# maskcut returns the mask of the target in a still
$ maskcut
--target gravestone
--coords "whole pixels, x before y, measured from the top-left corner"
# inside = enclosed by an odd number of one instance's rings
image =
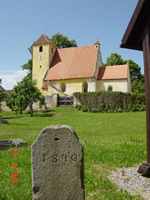
[[[9,140],[0,140],[0,150],[6,150],[13,147],[19,148],[23,147],[28,146],[27,142],[21,139],[13,139]]]
[[[68,126],[62,126],[56,125],[58,126],[51,126],[46,128],[42,130],[34,144],[32,146],[32,180],[33,200],[85,200],[84,184],[83,151],[83,144],[79,140],[76,134],[72,128]]]

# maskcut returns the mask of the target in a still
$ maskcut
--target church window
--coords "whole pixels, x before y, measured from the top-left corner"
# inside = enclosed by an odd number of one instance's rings
[[[39,52],[43,52],[43,46],[40,46],[39,48]]]
[[[53,48],[51,48],[51,52],[53,55]]]
[[[88,92],[88,84],[86,83],[84,83],[84,92]]]
[[[111,85],[109,86],[108,87],[108,91],[112,91],[113,89]]]
[[[40,68],[42,68],[42,66],[40,64]]]
[[[61,88],[62,92],[65,92],[66,90],[66,85],[64,83]]]

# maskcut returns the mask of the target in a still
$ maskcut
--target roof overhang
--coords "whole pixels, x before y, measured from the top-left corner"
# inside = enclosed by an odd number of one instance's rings
[[[120,47],[125,48],[138,50],[142,50],[142,43],[144,35],[143,30],[145,30],[148,24],[149,26],[150,24],[150,0],[139,0],[134,12],[127,28],[122,40]]]

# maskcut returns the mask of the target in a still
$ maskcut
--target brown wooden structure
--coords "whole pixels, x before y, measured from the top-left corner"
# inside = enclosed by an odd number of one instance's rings
[[[150,0],[139,0],[137,4],[136,8],[131,19],[124,35],[122,41],[121,47],[124,48],[139,50],[143,51],[144,57],[144,72],[145,82],[146,102],[146,117],[147,137],[147,163],[146,163],[141,166],[140,167],[138,171],[144,175],[149,176],[150,176]]]

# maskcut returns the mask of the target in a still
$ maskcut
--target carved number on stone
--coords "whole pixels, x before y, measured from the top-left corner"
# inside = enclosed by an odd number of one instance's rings
[[[72,154],[71,156],[71,160],[74,162],[78,161],[77,160],[77,155],[76,154]]]
[[[62,159],[66,164],[68,157],[66,154],[62,154]]]
[[[58,158],[58,154],[54,154],[52,157],[53,159],[53,163],[59,163],[57,162],[62,161],[66,163],[70,160],[69,159],[73,162],[76,162],[77,160],[77,154],[73,154],[69,157],[67,154],[63,154],[59,157],[61,158]]]
[[[57,161],[57,154],[55,154],[51,157],[53,157],[53,162],[56,163],[57,163],[58,159]]]

